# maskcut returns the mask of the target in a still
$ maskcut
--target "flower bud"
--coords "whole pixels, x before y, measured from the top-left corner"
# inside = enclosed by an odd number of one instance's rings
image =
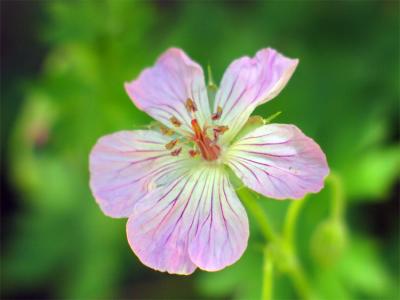
[[[336,220],[330,220],[322,223],[318,226],[313,235],[311,241],[311,253],[315,261],[319,264],[326,267],[331,266],[336,263],[341,256],[346,246],[346,237],[347,237],[345,225],[341,222]]]

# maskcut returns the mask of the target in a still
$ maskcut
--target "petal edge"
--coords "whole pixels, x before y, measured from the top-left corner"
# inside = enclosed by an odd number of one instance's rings
[[[228,141],[234,137],[240,130],[245,123],[252,112],[256,107],[274,98],[285,86],[294,72],[300,60],[288,58],[271,48],[259,50],[253,58],[246,56],[238,59],[232,62],[224,73],[219,90],[218,90],[214,107],[215,112],[219,105],[223,110],[219,123],[222,125],[228,125],[230,128],[223,140]]]
[[[198,108],[197,116],[202,123],[210,118],[210,110],[203,71],[200,65],[193,61],[189,57],[183,50],[176,48],[170,48],[161,55],[153,66],[145,69],[140,74],[135,80],[125,83],[124,88],[133,102],[139,109],[144,111],[167,126],[172,126],[170,118],[175,117],[182,123],[182,127],[178,130],[183,130],[187,132],[191,132],[191,128],[190,124],[191,118],[185,107],[185,103],[188,98],[192,99]]]
[[[300,129],[293,125],[277,124],[269,124],[258,128],[240,139],[230,148],[226,159],[227,163],[241,180],[250,188],[268,197],[279,199],[298,199],[303,197],[307,193],[317,193],[323,188],[325,179],[329,172],[329,168],[324,153],[316,142],[302,133]]]

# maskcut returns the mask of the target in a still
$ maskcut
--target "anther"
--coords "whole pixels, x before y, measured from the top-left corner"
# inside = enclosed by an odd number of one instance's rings
[[[216,127],[215,126],[214,131],[215,131],[219,133],[220,134],[222,134],[226,132],[229,128],[230,127],[223,125],[221,125]]]
[[[172,124],[176,127],[180,127],[181,126],[181,122],[175,117],[174,116],[169,119]]]
[[[200,154],[199,151],[191,149],[190,151],[189,149],[189,155],[192,157],[194,157]]]
[[[178,148],[172,151],[171,154],[173,156],[177,156],[181,153],[182,149],[182,147],[181,147],[179,148]]]
[[[223,125],[219,125],[221,126],[217,126],[213,129],[214,133],[214,139],[217,139],[219,135],[221,135],[225,133],[229,128],[230,127]]]
[[[187,111],[193,113],[197,111],[197,107],[193,100],[190,98],[188,98],[185,103],[185,108],[186,106]]]
[[[175,139],[171,141],[165,145],[165,147],[168,151],[169,150],[173,149],[178,142],[178,139]]]
[[[211,120],[216,120],[220,119],[220,118],[222,114],[222,107],[220,106],[217,107],[217,112],[213,114],[212,114],[211,118],[213,119]]]
[[[160,130],[163,135],[172,136],[174,133],[174,131],[166,127],[161,125],[160,128]]]

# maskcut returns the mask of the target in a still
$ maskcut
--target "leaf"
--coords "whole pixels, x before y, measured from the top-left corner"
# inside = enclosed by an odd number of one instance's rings
[[[370,297],[377,297],[384,298],[389,294],[395,285],[382,259],[381,252],[377,245],[370,240],[354,237],[348,249],[340,263],[339,268],[340,275],[343,283],[352,293],[358,293]]]
[[[387,199],[386,195],[396,179],[399,175],[400,159],[400,146],[394,146],[367,152],[348,166],[347,172],[343,172],[346,184],[346,189],[349,199],[355,201],[380,201]]]

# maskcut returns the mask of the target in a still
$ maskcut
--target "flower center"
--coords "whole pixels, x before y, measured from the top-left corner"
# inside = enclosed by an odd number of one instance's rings
[[[181,153],[182,147],[177,148],[174,147],[180,143],[187,144],[192,144],[193,148],[189,150],[190,157],[194,157],[200,155],[204,160],[211,161],[217,160],[220,154],[221,150],[220,146],[217,143],[218,137],[228,130],[228,127],[223,125],[210,125],[204,124],[203,129],[200,125],[195,115],[197,108],[192,99],[187,99],[185,106],[187,110],[192,116],[191,125],[194,134],[182,139],[174,139],[165,145],[166,149],[171,150],[175,148],[170,155],[177,156]],[[222,108],[218,107],[216,113],[212,114],[211,119],[213,121],[220,119],[222,112]],[[170,118],[171,123],[176,127],[181,127],[181,122],[174,116]],[[171,130],[163,128],[162,129],[163,134],[172,135]]]
[[[217,159],[220,153],[220,147],[216,144],[216,140],[215,138],[213,142],[207,135],[207,129],[205,128],[202,130],[198,123],[197,119],[192,119],[191,123],[192,127],[193,130],[195,134],[193,138],[193,140],[200,152],[202,156],[205,160],[212,161]]]

